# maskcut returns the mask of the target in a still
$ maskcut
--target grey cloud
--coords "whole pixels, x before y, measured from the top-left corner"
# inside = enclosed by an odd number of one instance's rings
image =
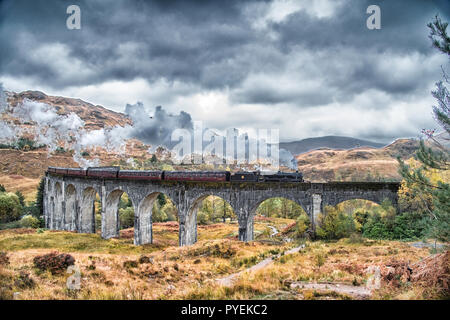
[[[139,102],[133,105],[127,104],[124,112],[133,120],[133,125],[129,134],[132,137],[139,139],[148,144],[170,146],[171,144],[171,134],[176,129],[184,129],[193,130],[193,125],[191,115],[183,111],[182,111],[177,115],[168,114],[160,105],[156,107],[153,116],[149,116],[142,103]]]
[[[435,50],[431,48],[426,25],[437,13],[449,21],[449,1],[343,1],[333,15],[319,18],[303,10],[295,12],[278,22],[269,21],[266,28],[252,28],[252,22],[269,9],[270,1],[148,1],[77,1],[82,11],[82,30],[66,30],[66,7],[73,1],[0,1],[0,76],[32,78],[35,83],[44,83],[56,91],[71,87],[83,87],[118,80],[126,82],[138,78],[146,79],[150,85],[159,81],[178,82],[203,93],[213,90],[229,90],[227,94],[233,104],[261,104],[271,108],[277,104],[289,104],[292,109],[307,109],[332,103],[349,104],[360,94],[375,89],[401,101],[429,95],[428,87],[440,77],[439,65],[443,60],[432,60]],[[382,30],[370,31],[365,27],[366,9],[369,4],[379,4],[382,11]],[[171,92],[169,87],[166,93],[160,93],[161,101],[151,101],[150,106],[177,100],[172,96],[184,94]],[[242,119],[234,114],[229,116],[241,124],[252,125],[252,119]],[[152,139],[152,129],[140,131],[143,137]],[[406,68],[403,64],[411,57],[415,59]],[[368,107],[355,105],[355,109],[361,112]],[[374,131],[360,134],[377,136]],[[259,74],[265,75],[266,79],[258,79]],[[319,123],[320,128],[326,127],[327,123]],[[174,105],[164,106],[175,111]],[[376,108],[389,108],[386,104]]]

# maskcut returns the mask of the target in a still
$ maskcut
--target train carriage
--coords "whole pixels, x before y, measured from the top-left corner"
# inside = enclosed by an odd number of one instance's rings
[[[132,170],[120,170],[118,174],[118,178],[121,179],[143,180],[162,180],[162,177],[163,171],[152,171]]]
[[[51,173],[62,175],[66,175],[67,173],[67,168],[55,167],[48,167],[48,170],[47,171]]]
[[[47,172],[54,174],[84,177],[91,177],[107,179],[151,180],[185,181],[212,182],[224,182],[228,181],[235,182],[304,182],[302,172],[282,172],[280,171],[272,173],[256,171],[251,172],[247,171],[243,171],[232,174],[227,171],[164,171],[122,170],[115,165],[110,167],[89,167],[88,169],[78,168],[71,168],[49,167]]]
[[[67,174],[71,176],[75,176],[84,177],[87,175],[87,169],[81,168],[67,168]]]
[[[216,182],[229,181],[230,172],[225,171],[164,171],[164,180],[175,181],[209,181]]]
[[[89,167],[87,170],[87,176],[89,177],[108,178],[117,178],[120,167],[117,167],[113,166],[111,167]]]

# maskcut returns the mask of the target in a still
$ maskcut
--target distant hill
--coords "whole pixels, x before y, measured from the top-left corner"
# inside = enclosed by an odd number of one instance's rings
[[[364,140],[359,139],[350,137],[336,136],[325,136],[319,137],[309,138],[297,141],[288,142],[280,143],[280,147],[290,151],[292,154],[297,155],[305,153],[309,151],[318,149],[322,148],[337,149],[349,149],[363,147],[367,147],[380,148],[385,146],[385,144]]]
[[[381,148],[365,147],[354,148],[348,150],[324,148],[309,151],[296,156],[298,163],[298,169],[303,173],[306,180],[315,182],[336,181],[400,181],[401,177],[398,172],[398,167],[397,156],[405,160],[411,158],[417,150],[419,146],[419,141],[411,139],[398,139],[391,144]]]

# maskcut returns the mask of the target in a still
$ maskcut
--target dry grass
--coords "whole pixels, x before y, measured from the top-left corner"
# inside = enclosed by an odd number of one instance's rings
[[[20,191],[24,196],[26,201],[30,202],[35,200],[37,191],[37,187],[39,183],[39,179],[25,177],[20,175],[4,175],[0,177],[0,182],[5,188],[8,192],[13,192]]]
[[[264,269],[251,273],[246,272],[230,287],[219,286],[215,280],[243,270],[266,258],[287,250],[294,245],[255,241],[247,243],[238,242],[233,235],[237,230],[237,224],[221,224],[199,227],[199,242],[190,247],[177,247],[178,226],[174,223],[154,223],[155,244],[140,246],[132,245],[132,229],[122,231],[122,236],[118,239],[103,240],[96,234],[91,235],[66,232],[51,232],[37,233],[29,229],[21,229],[0,231],[0,251],[7,251],[10,263],[0,266],[0,297],[10,299],[98,299],[253,299],[347,299],[351,297],[334,292],[319,292],[291,288],[290,284],[297,281],[332,282],[360,285],[364,285],[368,277],[365,271],[371,265],[385,265],[394,259],[413,263],[429,255],[428,250],[411,247],[406,243],[390,241],[368,241],[357,244],[349,244],[344,240],[334,243],[308,242],[306,248],[298,253],[282,256]],[[33,257],[56,250],[72,254],[81,272],[81,290],[68,290],[66,284],[69,274],[53,275],[48,272],[41,272],[33,267]],[[415,282],[394,287],[384,285],[372,295],[373,299],[405,299],[440,298],[437,294]],[[19,287],[17,280],[21,274],[28,274],[35,286],[27,288]],[[265,229],[268,223],[283,225],[288,221],[277,220],[257,221],[254,229]],[[323,264],[318,263],[318,255],[324,256]],[[224,237],[217,241],[213,237]]]

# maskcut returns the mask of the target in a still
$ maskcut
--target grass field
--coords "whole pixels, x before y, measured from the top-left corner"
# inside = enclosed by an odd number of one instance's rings
[[[271,240],[269,225],[281,230],[292,221],[287,219],[266,219],[255,220],[256,240],[248,243],[237,242],[238,225],[233,223],[199,226],[198,232],[199,242],[190,247],[178,247],[178,225],[174,222],[154,224],[154,244],[139,246],[133,246],[133,229],[122,230],[119,239],[102,240],[99,234],[81,234],[59,231],[48,231],[38,232],[33,229],[14,229],[0,231],[0,251],[6,252],[10,263],[0,264],[0,298],[9,299],[256,299],[353,299],[357,297],[332,291],[300,289],[291,285],[298,282],[347,284],[356,287],[364,287],[370,275],[364,271],[371,265],[386,266],[393,261],[413,263],[430,255],[429,249],[412,247],[407,243],[391,241],[376,241],[362,240],[351,244],[347,238],[337,242],[305,241],[305,248],[294,254],[282,254],[289,249],[298,245],[298,241],[284,243],[277,235]],[[71,254],[75,259],[75,264],[81,272],[81,288],[77,290],[67,290],[66,282],[70,274],[64,273],[56,275],[38,270],[33,264],[33,257],[54,251]],[[442,298],[442,292],[414,283],[400,281],[394,284],[388,282],[372,292],[371,299],[431,299]],[[280,254],[282,255],[260,270],[251,273],[245,272],[230,286],[219,286],[216,279],[245,270],[266,258]]]

